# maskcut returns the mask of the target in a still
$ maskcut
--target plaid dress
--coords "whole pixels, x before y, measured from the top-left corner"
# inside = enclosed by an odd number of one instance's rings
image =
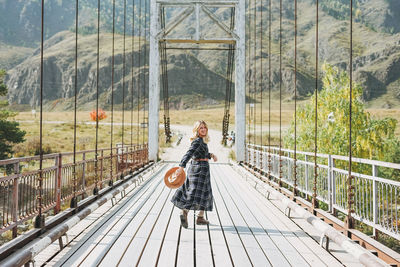
[[[201,210],[212,211],[213,207],[213,198],[210,177],[210,170],[208,161],[198,161],[192,160],[187,170],[187,178],[184,184],[179,188],[177,190],[171,200],[174,205],[181,209],[196,210]],[[190,148],[183,157],[179,165],[185,169],[187,162],[191,159],[198,159],[211,158],[207,144],[203,142],[202,138],[199,137],[193,141]]]

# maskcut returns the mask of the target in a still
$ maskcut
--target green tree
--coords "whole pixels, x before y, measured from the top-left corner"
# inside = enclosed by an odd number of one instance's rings
[[[339,71],[337,68],[327,64],[323,65],[324,76],[322,80],[323,84],[322,88],[318,95],[317,147],[319,153],[342,155],[347,156],[349,152],[349,104],[350,82],[349,75],[344,71]],[[400,141],[396,138],[395,133],[397,122],[394,118],[373,119],[365,109],[361,98],[363,93],[361,85],[353,82],[352,99],[352,141],[351,146],[354,157],[365,158],[398,163],[400,160]],[[299,107],[297,114],[297,149],[301,151],[314,151],[315,119],[315,93],[311,102]],[[294,121],[293,121],[284,140],[285,147],[293,148],[294,144]],[[393,177],[394,173],[388,175]]]
[[[20,143],[24,141],[25,131],[19,130],[19,123],[12,121],[7,120],[13,117],[17,114],[5,109],[8,105],[7,100],[1,100],[0,103],[0,160],[9,158],[13,152],[12,148],[13,144]],[[4,82],[4,78],[6,74],[5,70],[0,70],[0,97],[3,98],[7,95],[7,88]]]

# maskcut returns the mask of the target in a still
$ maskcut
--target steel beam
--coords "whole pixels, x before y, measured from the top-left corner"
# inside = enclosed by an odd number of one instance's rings
[[[238,39],[236,44],[235,61],[235,130],[236,134],[235,139],[235,144],[236,160],[240,162],[245,160],[245,148],[246,128],[245,124],[246,120],[245,105],[245,64],[246,60],[245,55],[245,0],[240,0],[236,8],[235,19],[235,24],[236,32]]]
[[[159,142],[158,138],[159,132],[159,101],[160,97],[159,82],[159,67],[160,63],[159,48],[159,41],[157,37],[160,28],[159,25],[159,9],[156,0],[152,0],[150,3],[150,39],[149,72],[149,119],[148,138],[149,160],[154,160],[156,163],[158,159],[158,152]]]
[[[172,21],[163,29],[159,32],[158,33],[156,37],[157,39],[159,38],[163,38],[167,35],[177,26],[186,18],[191,14],[193,13],[194,9],[193,7],[189,7],[176,16],[176,18]],[[157,25],[158,27],[158,24]]]
[[[232,31],[222,22],[209,10],[206,6],[202,5],[202,9],[217,25],[218,26],[224,31],[232,37],[236,39],[238,39],[239,38],[236,33]]]
[[[165,6],[181,6],[199,4],[204,4],[208,6],[219,6],[230,7],[234,7],[238,5],[239,1],[227,1],[219,0],[221,1],[215,0],[217,1],[195,0],[158,0],[157,3],[162,5]]]
[[[187,39],[181,38],[183,39],[177,38],[170,39],[166,38],[167,39],[161,40],[168,43],[181,43],[200,44],[235,44],[236,42],[235,40],[231,39],[205,39],[201,40]]]
[[[156,161],[158,157],[159,109],[159,84],[159,69],[160,65],[159,52],[159,42],[175,43],[202,44],[234,44],[236,49],[235,56],[235,118],[236,136],[235,143],[236,159],[243,162],[245,153],[245,85],[245,0],[230,1],[218,0],[211,1],[203,0],[151,0],[150,5],[150,34],[149,91],[149,159]],[[200,9],[210,17],[223,31],[227,33],[231,37],[209,38],[211,39],[203,38],[200,33]],[[193,12],[195,10],[196,22],[196,33],[194,38],[168,38],[168,34],[178,25]],[[230,29],[211,12],[207,7],[228,7],[235,8],[235,26],[234,31]],[[185,7],[187,8],[171,21],[165,29],[161,29],[160,24],[159,15],[160,7]]]

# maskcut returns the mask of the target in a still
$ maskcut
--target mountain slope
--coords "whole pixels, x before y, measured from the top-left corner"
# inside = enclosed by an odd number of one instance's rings
[[[377,107],[393,107],[400,106],[400,94],[397,86],[400,82],[400,0],[354,0],[354,6],[353,47],[355,80],[364,86],[364,99]],[[0,20],[7,26],[0,29],[0,41],[9,44],[0,48],[0,66],[4,66],[8,69],[9,75],[7,82],[10,88],[10,101],[16,103],[28,103],[33,106],[37,104],[38,43],[40,17],[38,11],[40,1],[29,0],[23,1],[0,0],[0,11],[7,16],[0,16]],[[53,101],[57,99],[69,98],[73,95],[74,33],[63,31],[74,27],[74,1],[49,1],[46,10],[45,77],[46,100]],[[168,50],[169,74],[170,88],[175,107],[181,107],[181,96],[199,95],[203,98],[222,100],[225,88],[224,77],[226,73],[227,53],[218,51],[191,51],[181,52]],[[349,70],[349,2],[345,0],[320,1],[319,32],[319,67],[325,62]],[[79,59],[78,87],[80,92],[79,101],[86,103],[93,100],[95,88],[96,35],[91,34],[96,31],[97,0],[81,0],[79,10]],[[297,88],[300,96],[305,97],[315,90],[315,0],[298,0],[298,59]],[[256,75],[257,89],[268,90],[268,1],[256,1],[258,37],[261,35],[261,17],[263,21],[263,45],[262,50],[260,41],[252,42],[248,48],[252,70],[247,77]],[[282,79],[285,98],[292,99],[294,90],[294,2],[290,0],[283,0],[282,57]],[[102,101],[109,104],[110,92],[111,54],[110,27],[112,19],[112,3],[102,1],[101,44],[101,76],[100,86]],[[272,90],[279,90],[279,1],[272,0],[272,55]],[[122,36],[117,36],[115,93],[120,97],[122,89]],[[122,1],[116,1],[116,32],[122,32],[123,18]],[[247,23],[248,34],[253,34],[253,22],[254,6],[249,6],[246,13],[252,24]],[[187,21],[175,29],[192,34],[193,23]],[[229,15],[217,10],[216,14],[228,23]],[[134,84],[138,84],[139,68],[134,66]],[[204,23],[208,35],[212,35],[215,30]],[[144,6],[140,7],[136,6],[135,12],[144,14]],[[138,66],[138,49],[136,44],[134,55]],[[141,68],[140,78],[147,74],[147,69]],[[130,89],[131,75],[127,74],[126,80]],[[132,14],[131,2],[128,6],[127,14]],[[131,53],[127,53],[127,65],[129,65]],[[261,64],[264,73],[261,80]],[[37,48],[22,48],[21,45]],[[130,18],[126,27],[130,29]],[[14,58],[10,51],[19,56]],[[135,22],[137,28],[139,23],[138,18]],[[141,24],[146,19],[142,15]],[[125,73],[130,73],[130,66]],[[251,84],[250,91],[255,90]],[[24,59],[26,60],[12,69]],[[175,13],[170,11],[167,16]]]
[[[46,42],[44,56],[44,97],[47,102],[69,100],[64,109],[72,108],[71,99],[74,95],[75,85],[75,35],[70,32],[60,32]],[[210,71],[192,55],[179,53],[169,55],[169,76],[170,80],[169,87],[171,95],[181,95],[188,94],[201,95],[203,99],[223,100],[223,96],[225,80],[222,76]],[[134,105],[136,105],[138,95],[143,96],[144,78],[148,80],[148,69],[143,67],[139,68],[140,59],[140,67],[144,65],[144,56],[142,52],[139,59],[138,41],[136,42],[133,56],[134,62],[132,75],[132,53],[126,47],[125,64],[125,85],[123,85],[123,36],[115,35],[114,104],[122,104],[123,86],[125,86],[125,94],[127,107],[131,107],[130,94],[133,80],[134,88]],[[40,73],[40,55],[38,49],[33,55],[16,67],[9,71],[6,82],[9,88],[9,102],[15,104],[28,104],[33,107],[39,105]],[[96,97],[97,56],[95,43],[97,39],[97,35],[80,36],[78,47],[78,104],[82,108],[92,105]],[[112,34],[102,34],[100,40],[100,61],[99,90],[102,107],[108,107],[111,103],[111,90]],[[175,105],[179,105],[180,98],[175,99]],[[130,47],[132,41],[127,41],[126,46]]]

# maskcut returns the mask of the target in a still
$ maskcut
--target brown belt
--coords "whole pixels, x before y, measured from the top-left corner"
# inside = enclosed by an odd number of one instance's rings
[[[206,158],[202,158],[204,159],[198,158],[200,159],[193,159],[196,161],[207,161],[210,159]]]

